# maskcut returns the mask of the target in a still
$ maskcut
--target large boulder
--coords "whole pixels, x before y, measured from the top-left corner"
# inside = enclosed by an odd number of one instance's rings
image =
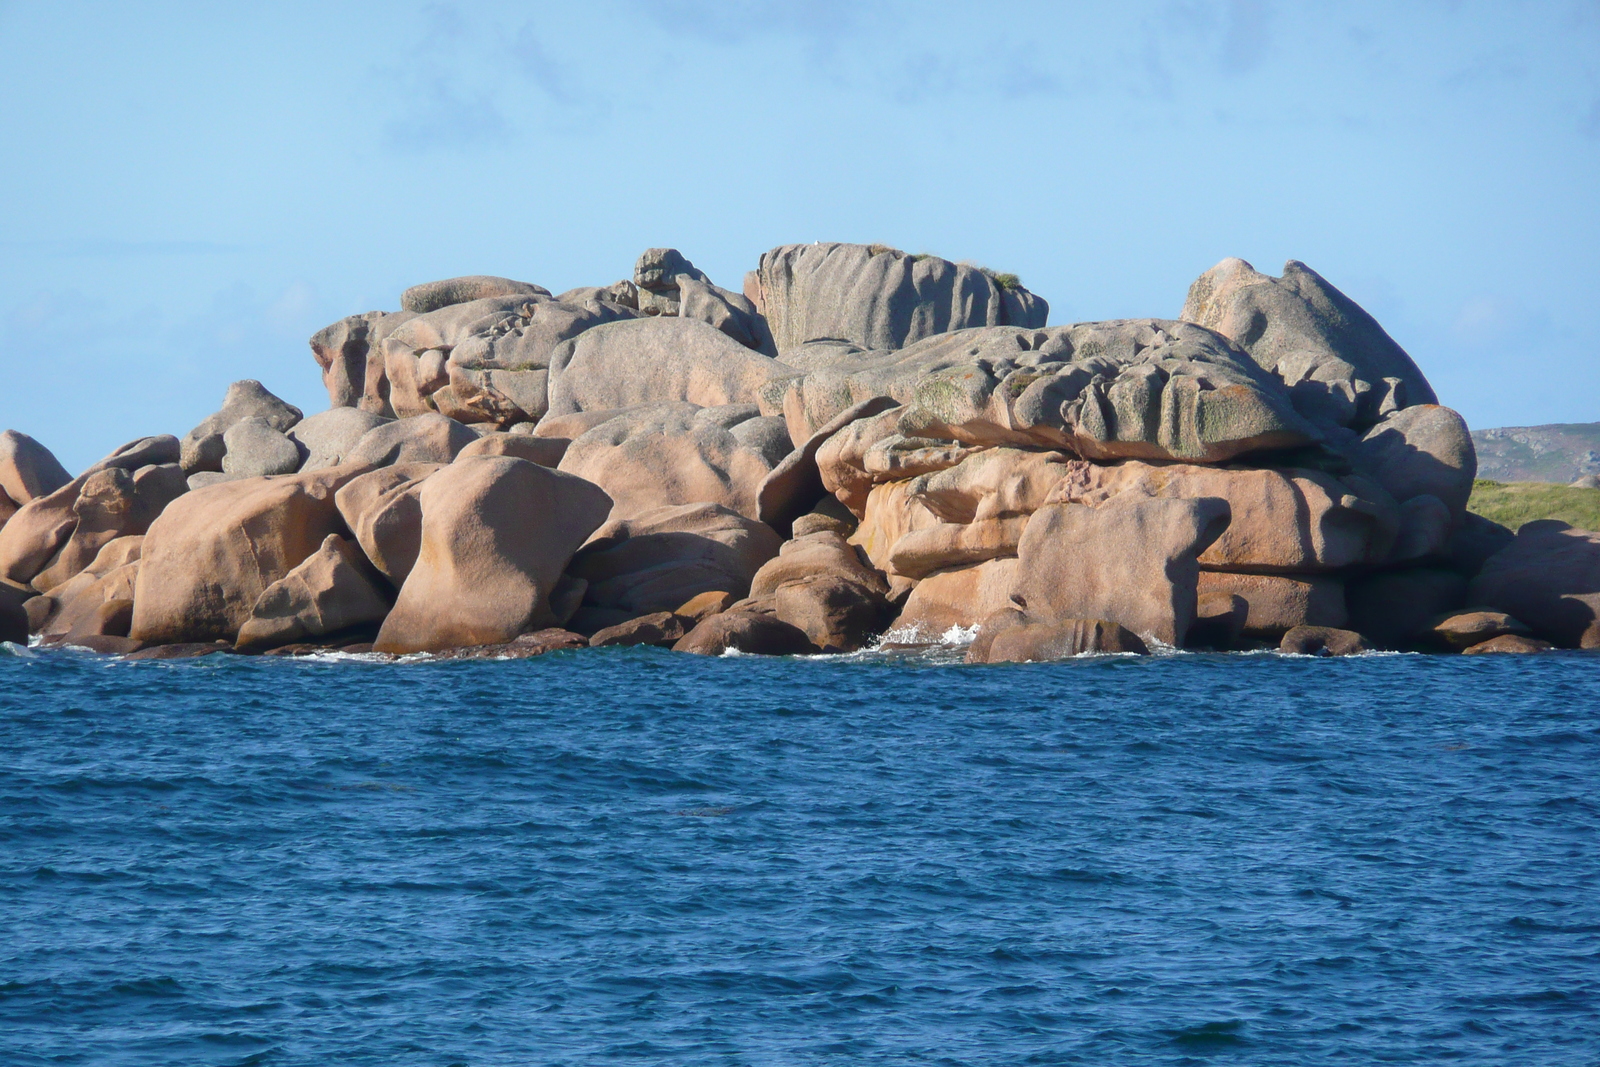
[[[1444,503],[1455,521],[1462,520],[1477,472],[1475,449],[1467,427],[1461,416],[1451,409],[1430,403],[1415,405],[1393,413],[1372,427],[1351,450],[1354,461],[1393,497],[1402,503],[1420,495],[1431,495]]]
[[[254,477],[292,473],[299,469],[303,457],[296,443],[261,417],[252,416],[238,421],[223,434],[225,451],[222,462],[223,472],[236,477]]]
[[[422,511],[421,550],[373,646],[378,652],[405,653],[508,642],[523,632],[557,624],[549,599],[574,552],[606,519],[612,500],[598,486],[518,458],[470,457],[443,468],[424,481],[419,498]]]
[[[69,482],[47,495],[34,499],[17,511],[0,529],[0,579],[27,585],[46,567],[69,540],[78,522],[74,507],[85,484],[98,473],[113,468],[136,473],[143,467],[170,465],[178,462],[180,451],[179,440],[168,434],[137,439],[122,446]]]
[[[778,553],[781,543],[777,534],[764,524],[714,503],[697,503],[649,509],[631,517],[614,519],[598,530],[568,567],[568,574],[587,581],[585,608],[613,612],[631,617],[673,611],[704,592],[723,592],[742,599],[748,592],[754,575]]]
[[[750,350],[705,322],[676,318],[654,318],[607,323],[588,330],[555,352],[550,363],[548,410],[554,417],[580,411],[614,409],[680,400],[705,407],[753,403],[765,384],[797,373],[778,361]]]
[[[0,496],[18,507],[56,491],[71,481],[71,477],[49,450],[32,437],[14,430],[7,430],[0,434]]]
[[[386,417],[353,407],[334,407],[324,412],[305,418],[291,429],[287,435],[306,455],[298,469],[309,472],[339,465],[354,453],[356,446],[369,431],[393,421]]]
[[[502,296],[449,305],[403,323],[385,338],[382,349],[389,404],[395,414],[405,417],[436,411],[466,421],[502,426],[539,419],[546,411],[548,370],[558,351],[570,351],[569,340],[598,325],[638,315],[634,310],[596,299],[575,305],[538,296]]]
[[[884,576],[866,564],[857,549],[836,532],[824,531],[793,539],[783,545],[777,557],[765,563],[750,582],[751,600],[769,600],[773,615],[801,629],[816,648],[826,652],[849,652],[860,648],[886,629],[894,614],[888,599],[889,588]]]
[[[266,588],[286,575],[319,548],[328,535],[343,531],[343,522],[335,505],[335,492],[364,468],[344,466],[311,473],[230,481],[187,493],[168,506],[146,533],[135,596],[135,611],[130,636],[150,644],[223,640],[232,642]]]
[[[265,588],[240,629],[235,646],[242,652],[257,652],[292,643],[317,639],[356,627],[381,622],[390,605],[381,588],[382,583],[358,548],[338,535],[329,534],[317,550],[282,577]]]
[[[896,426],[901,435],[985,445],[1065,449],[1092,460],[1135,458],[1220,463],[1253,451],[1298,447],[1322,440],[1322,432],[1295,411],[1285,386],[1220,335],[1188,323],[1141,318],[1031,330],[1010,327],[977,328],[932,337],[897,352],[878,352],[773,384],[762,391],[764,409],[782,410],[796,439],[802,439],[852,405],[873,396],[889,396],[905,406]]]
[[[68,580],[92,563],[104,547],[116,540],[143,534],[169,504],[188,490],[181,466],[173,463],[145,466],[132,473],[119,467],[109,467],[88,475],[71,507],[76,520],[69,538],[52,560],[32,581],[36,588],[48,590]]]
[[[368,431],[345,456],[345,464],[379,467],[395,464],[450,463],[467,446],[478,440],[478,435],[467,426],[436,413],[428,413],[384,423]]]
[[[908,642],[930,642],[945,639],[963,640],[990,615],[1013,605],[1010,596],[1018,564],[1016,557],[1005,557],[967,566],[938,571],[921,579],[910,592],[889,635],[892,640]]]
[[[780,354],[814,340],[847,340],[868,349],[898,349],[933,335],[975,326],[1014,326],[1035,329],[1046,325],[1048,304],[1006,276],[931,256],[915,256],[881,246],[831,243],[780,246],[762,255],[757,273],[757,309],[765,315]]]
[[[749,611],[731,610],[708,617],[672,646],[674,651],[703,655],[719,656],[731,651],[745,654],[764,655],[806,655],[816,651],[803,630],[768,613]]]
[[[658,507],[708,502],[718,504],[753,519],[760,517],[759,495],[766,478],[792,449],[781,419],[760,416],[752,404],[702,408],[686,403],[668,403],[631,408],[576,437],[563,455],[558,469],[600,485],[617,502],[613,518],[629,518]]]
[[[383,341],[398,327],[416,316],[414,312],[393,313],[375,311],[347,317],[320,330],[310,338],[309,345],[320,368],[331,408],[357,408],[371,414],[392,417],[393,412],[388,399],[389,387],[383,359]]]
[[[1045,623],[1031,621],[1025,613],[1012,608],[999,611],[984,621],[967,652],[966,661],[972,663],[1045,662],[1089,654],[1145,654],[1148,650],[1144,642],[1135,634],[1119,624],[1105,620],[1076,619]]]
[[[1567,648],[1600,648],[1600,533],[1577,529],[1557,520],[1541,520],[1522,525],[1511,544],[1488,559],[1470,587],[1465,601],[1504,612],[1531,627],[1535,633]]]
[[[422,522],[420,495],[424,480],[441,468],[442,464],[394,464],[353,477],[336,492],[335,501],[341,516],[370,562],[396,589],[400,588],[415,563],[421,546]]]
[[[1228,502],[1217,498],[1180,499],[1152,497],[1129,491],[1094,506],[1067,503],[1046,505],[1032,516],[1022,539],[1013,597],[1033,622],[1055,623],[1070,620],[1105,620],[1127,627],[1147,642],[1181,647],[1195,616],[1200,556],[1225,530],[1229,519]]]
[[[535,284],[494,276],[463,276],[411,286],[402,293],[401,304],[403,310],[423,314],[450,306],[489,298],[508,297],[550,297],[550,291]]]
[[[248,379],[234,382],[227,390],[222,407],[191,430],[181,441],[180,461],[186,472],[207,471],[221,471],[226,450],[224,435],[235,424],[247,418],[261,418],[271,428],[281,433],[286,432],[301,420],[302,412],[271,393],[258,381]]]
[[[1180,319],[1209,327],[1234,341],[1262,367],[1278,375],[1289,388],[1297,408],[1311,418],[1344,426],[1369,426],[1390,412],[1413,405],[1437,403],[1432,389],[1413,361],[1366,311],[1301,262],[1287,261],[1280,279],[1262,274],[1242,259],[1228,258],[1202,275],[1191,285]]]
[[[1252,637],[1276,639],[1297,626],[1344,627],[1348,620],[1342,579],[1330,576],[1249,574],[1201,571],[1197,587],[1200,596],[1231,596],[1240,598],[1246,604],[1246,614],[1241,626],[1242,633]]]
[[[765,319],[757,311],[753,302],[742,294],[723,289],[705,280],[679,276],[679,318],[704,321],[742,345],[768,356],[776,357],[776,347]]]
[[[1240,465],[1218,468],[1186,464],[1153,465],[1135,460],[1113,465],[1078,465],[1060,485],[1056,498],[1091,504],[1129,490],[1160,497],[1191,498],[1214,497],[1228,501],[1232,521],[1201,557],[1200,564],[1214,569],[1286,573],[1320,572],[1381,563],[1391,558],[1402,524],[1402,512],[1385,491],[1359,476],[1336,477],[1320,471],[1301,468],[1250,468]]]

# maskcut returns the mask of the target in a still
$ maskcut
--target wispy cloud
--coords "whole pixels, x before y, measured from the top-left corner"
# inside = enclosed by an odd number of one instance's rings
[[[1232,73],[1248,73],[1258,68],[1267,56],[1272,42],[1271,24],[1273,12],[1266,0],[1229,0],[1224,20],[1222,38],[1219,46],[1218,59],[1224,71]]]
[[[853,36],[888,6],[883,0],[638,0],[638,8],[671,32],[695,36],[718,44],[739,43],[759,35],[778,34],[798,37],[816,52],[829,53],[846,39]]]
[[[25,252],[33,256],[71,258],[135,258],[163,256],[231,255],[251,250],[248,245],[192,240],[167,240],[145,241],[96,238],[82,239],[0,240],[0,248]]]

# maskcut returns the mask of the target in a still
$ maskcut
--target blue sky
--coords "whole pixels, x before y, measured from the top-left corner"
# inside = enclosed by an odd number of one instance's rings
[[[987,4],[747,0],[588,0],[587,4],[432,3],[125,4],[0,1],[0,317],[7,346],[0,423],[36,435],[75,470],[140,433],[184,432],[217,406],[228,381],[253,376],[309,413],[327,407],[306,337],[343,314],[396,306],[404,286],[463,273],[503,274],[560,289],[624,278],[644,247],[672,244],[732,289],[767,247],[811,239],[881,242],[1015,272],[1052,303],[1052,322],[1177,313],[1192,278],[1229,254],[1276,274],[1285,258],[1303,259],[1374,312],[1473,427],[1600,419],[1600,358],[1590,325],[1600,294],[1600,0],[1300,4],[1269,0]]]

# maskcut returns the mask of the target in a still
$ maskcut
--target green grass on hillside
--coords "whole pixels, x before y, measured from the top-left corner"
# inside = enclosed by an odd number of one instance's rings
[[[1468,505],[1468,510],[1516,531],[1524,523],[1540,519],[1559,519],[1584,530],[1600,530],[1600,489],[1573,488],[1558,484],[1538,482],[1500,482],[1480,478],[1475,483]]]

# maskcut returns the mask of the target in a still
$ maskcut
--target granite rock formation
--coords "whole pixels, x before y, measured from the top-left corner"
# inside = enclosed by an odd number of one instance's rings
[[[150,657],[227,643],[243,653],[339,646],[493,659],[593,646],[645,644],[699,653],[850,653],[881,639],[896,645],[971,642],[971,662],[1010,662],[1194,647],[1346,654],[1377,647],[1462,652],[1600,646],[1600,534],[1534,522],[1515,534],[1464,511],[1478,466],[1472,437],[1403,350],[1365,311],[1308,267],[1291,261],[1279,278],[1227,259],[1194,282],[1179,317],[1047,325],[1048,305],[1007,274],[875,245],[810,244],[768,251],[736,290],[719,287],[677,249],[647,249],[625,280],[552,294],[534,283],[477,275],[411,287],[395,309],[347,316],[310,339],[331,407],[309,418],[249,379],[230,387],[220,409],[182,437],[144,437],[72,478],[40,443],[12,430],[0,436],[0,632]]]

